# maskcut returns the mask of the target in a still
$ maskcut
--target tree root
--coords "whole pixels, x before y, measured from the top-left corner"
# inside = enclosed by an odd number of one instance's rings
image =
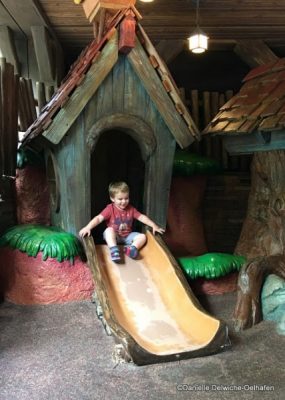
[[[258,323],[262,318],[262,314],[260,300],[260,296],[261,290],[265,277],[270,274],[274,274],[279,276],[285,280],[285,255],[273,255],[266,257],[262,257],[251,260],[244,264],[240,271],[238,281],[238,288],[237,301],[234,313],[235,325],[235,330],[238,331],[249,328]]]

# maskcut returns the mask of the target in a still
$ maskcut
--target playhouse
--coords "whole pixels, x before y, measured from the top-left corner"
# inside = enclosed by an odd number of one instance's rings
[[[129,181],[132,203],[148,215],[160,225],[165,227],[173,160],[176,144],[183,148],[189,146],[199,135],[196,127],[181,99],[178,90],[165,65],[158,55],[142,28],[138,27],[133,50],[127,54],[120,53],[118,35],[124,20],[131,11],[126,9],[119,12],[107,28],[100,43],[92,42],[73,66],[66,79],[25,135],[22,146],[30,148],[37,152],[43,152],[45,156],[52,208],[51,222],[69,232],[76,234],[80,228],[108,202],[107,189],[109,182],[117,180]]]

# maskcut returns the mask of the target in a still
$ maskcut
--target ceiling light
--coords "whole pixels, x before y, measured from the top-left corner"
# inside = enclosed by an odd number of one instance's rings
[[[199,0],[196,0],[196,28],[188,39],[189,49],[194,53],[203,53],[208,47],[208,36],[200,29],[199,22]]]

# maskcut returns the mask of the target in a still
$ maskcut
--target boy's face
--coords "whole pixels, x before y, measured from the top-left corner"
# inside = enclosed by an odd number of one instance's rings
[[[129,193],[127,192],[119,192],[115,194],[115,196],[110,198],[113,203],[114,203],[116,207],[122,210],[123,210],[128,206],[129,202]]]

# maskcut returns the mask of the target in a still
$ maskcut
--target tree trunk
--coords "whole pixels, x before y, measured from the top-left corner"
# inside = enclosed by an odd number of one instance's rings
[[[285,157],[285,152],[281,150],[275,151],[255,153],[252,162],[252,178],[251,191],[249,197],[247,216],[244,222],[241,234],[236,248],[235,253],[246,256],[249,261],[242,268],[239,274],[237,303],[235,309],[234,315],[236,328],[238,330],[248,328],[257,323],[261,320],[260,292],[265,278],[269,273],[273,273],[285,279],[285,257],[284,253],[285,237],[285,177],[284,173]]]
[[[285,160],[285,151],[281,150],[279,151],[261,152],[255,153],[252,162],[251,181],[251,191],[249,196],[247,216],[244,222],[241,234],[235,250],[235,254],[240,254],[245,256],[249,259],[262,256],[261,257],[278,254],[284,254],[285,238],[285,176],[284,172]]]
[[[207,180],[206,176],[181,177],[177,176],[172,179],[169,201],[167,220],[167,228],[164,237],[165,242],[176,257],[187,256],[197,256],[208,252],[205,240],[203,223],[202,218],[202,202],[204,195]]]
[[[265,277],[270,274],[275,274],[285,279],[285,255],[276,255],[252,260],[245,264],[240,271],[238,282],[238,292],[237,301],[234,313],[235,325],[235,329],[238,330],[249,328],[259,322],[262,318],[260,300],[260,293]]]

